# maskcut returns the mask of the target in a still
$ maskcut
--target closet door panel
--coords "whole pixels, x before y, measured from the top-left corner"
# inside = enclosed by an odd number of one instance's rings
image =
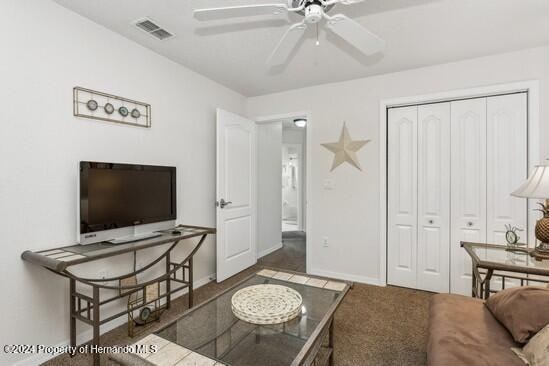
[[[450,194],[450,103],[438,103],[434,104],[422,105],[418,107],[418,230],[418,288],[429,291],[438,292],[449,292]]]
[[[469,296],[471,292],[471,278],[472,266],[470,258],[460,245],[461,241],[486,242],[486,98],[479,98],[452,102],[451,107],[451,236],[451,292]]]
[[[527,200],[509,195],[527,178],[527,93],[487,97],[487,243],[505,244],[506,225],[514,226],[525,231],[518,232],[521,242],[527,242]],[[501,289],[501,278],[496,277],[492,284],[492,288],[496,290]],[[511,287],[520,285],[520,281],[514,280],[507,280],[504,287]],[[511,261],[522,258],[512,253],[507,253],[507,257]]]
[[[407,287],[416,287],[417,237],[417,106],[388,109],[388,116],[388,245],[388,253],[387,257],[388,269],[388,283],[395,285]]]
[[[527,199],[514,197],[509,194],[527,179],[527,93],[521,93],[487,98],[487,196],[487,240],[493,243],[502,244],[506,243],[505,237],[506,225],[515,226],[523,230],[527,230]],[[520,235],[523,243],[527,238],[526,231]]]

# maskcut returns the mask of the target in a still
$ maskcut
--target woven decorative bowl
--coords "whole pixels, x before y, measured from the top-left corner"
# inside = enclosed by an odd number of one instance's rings
[[[251,286],[241,289],[234,294],[232,298],[232,310],[235,316],[240,319],[247,322],[260,325],[284,323],[298,316],[301,310],[302,298],[298,292],[288,287],[279,285],[266,284]]]

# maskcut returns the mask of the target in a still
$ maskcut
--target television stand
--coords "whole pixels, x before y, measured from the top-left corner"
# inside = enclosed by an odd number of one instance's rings
[[[135,235],[127,236],[110,240],[106,241],[106,243],[119,245],[117,244],[123,244],[135,242],[143,240],[148,239],[156,238],[162,236],[162,233],[157,233],[153,232],[151,233],[139,234]]]
[[[193,307],[193,258],[209,234],[215,234],[216,230],[212,228],[187,225],[178,225],[176,228],[179,234],[163,233],[158,237],[137,242],[117,245],[111,245],[104,242],[86,245],[76,245],[37,251],[26,251],[22,253],[22,259],[51,271],[69,280],[69,315],[70,345],[76,347],[76,321],[84,322],[93,328],[92,346],[100,346],[100,326],[126,314],[131,310],[125,309],[113,315],[107,314],[102,314],[101,310],[114,301],[119,301],[135,293],[144,294],[149,285],[159,283],[162,290],[157,299],[165,302],[165,308],[170,309],[172,294],[188,288],[188,308]],[[139,269],[134,268],[124,275],[108,278],[84,278],[72,269],[77,265],[114,257],[123,254],[134,254],[138,251],[161,246],[165,248],[161,255]],[[186,246],[190,251],[184,259],[176,259],[171,257],[172,250],[179,244]],[[124,279],[144,275],[145,280],[136,284],[126,284]],[[94,352],[93,357],[93,366],[100,366],[100,353]],[[158,275],[156,263],[164,262],[165,270],[163,274]],[[149,269],[153,269],[157,278],[149,280],[150,276],[145,275]],[[148,304],[143,304],[138,307],[134,307],[131,311],[137,311]],[[192,238],[199,239],[193,243],[188,239]]]

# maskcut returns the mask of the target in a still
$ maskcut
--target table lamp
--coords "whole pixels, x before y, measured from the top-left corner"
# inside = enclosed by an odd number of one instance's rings
[[[534,170],[527,180],[516,190],[510,195],[517,197],[540,199],[545,199],[545,203],[538,203],[541,207],[540,211],[543,213],[543,217],[537,221],[535,229],[535,236],[540,243],[531,254],[538,260],[549,259],[549,166],[544,165],[534,166]]]

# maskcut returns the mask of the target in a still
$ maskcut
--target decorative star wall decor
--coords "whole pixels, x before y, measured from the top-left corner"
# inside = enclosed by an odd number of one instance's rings
[[[334,153],[334,158],[331,170],[332,171],[340,165],[346,162],[362,171],[359,161],[355,153],[360,150],[365,145],[372,140],[352,140],[351,138],[345,122],[344,122],[339,141],[337,142],[320,144],[325,148]]]

